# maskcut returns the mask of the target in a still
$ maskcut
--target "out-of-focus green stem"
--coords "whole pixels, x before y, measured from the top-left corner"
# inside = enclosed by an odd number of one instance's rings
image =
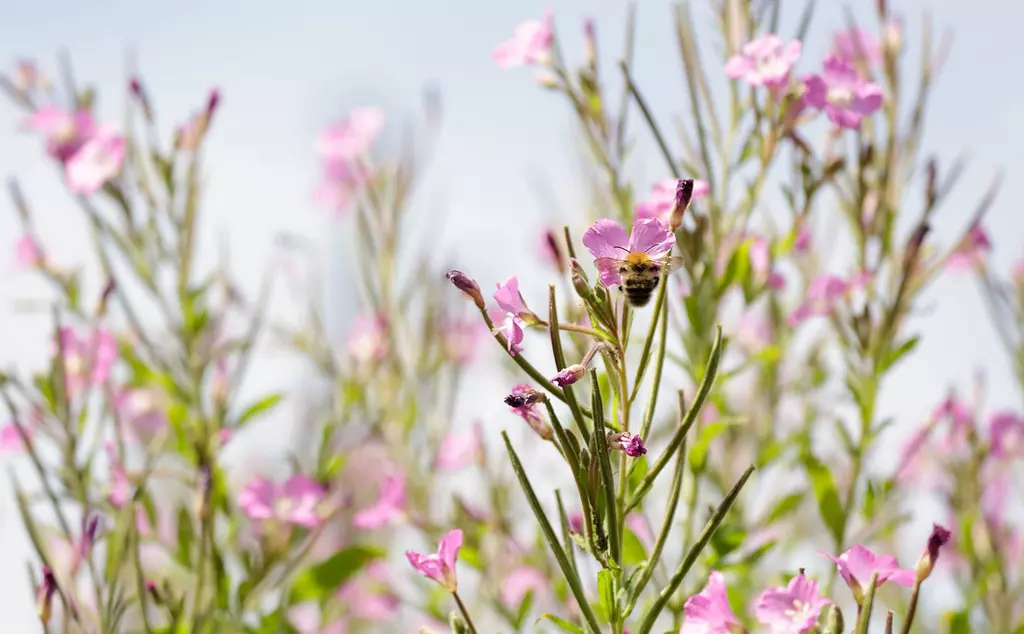
[[[632,94],[658,145],[661,153],[670,171],[676,179],[681,178],[680,170],[669,149],[667,144],[646,103],[632,79],[627,61],[620,61],[620,67],[622,71],[628,92]]]
[[[641,353],[638,367],[634,377],[634,385],[629,398],[630,404],[635,400],[650,360],[650,352],[659,323],[664,324],[664,320],[660,320],[662,311],[665,307],[665,300],[667,293],[667,283],[661,283],[655,301],[653,314],[643,348]],[[662,337],[660,341],[661,346],[659,350],[659,363],[663,363],[664,358],[665,326],[662,324]],[[654,385],[657,386],[660,375],[660,366],[656,372]],[[645,436],[646,432],[642,427],[641,434]]]
[[[616,491],[611,468],[608,443],[606,439],[597,435],[599,430],[603,428],[604,415],[603,410],[603,399],[598,381],[597,370],[589,370],[590,377],[592,400],[592,409],[594,417],[596,455],[591,457],[598,460],[605,492],[606,514],[608,521],[610,556],[617,565],[621,565],[620,518],[619,513],[621,509],[616,501]],[[620,474],[625,474],[625,469],[620,469]]]
[[[858,605],[858,615],[857,624],[855,628],[855,634],[868,634],[878,578],[878,574],[876,571],[871,578],[868,594],[864,602]]]

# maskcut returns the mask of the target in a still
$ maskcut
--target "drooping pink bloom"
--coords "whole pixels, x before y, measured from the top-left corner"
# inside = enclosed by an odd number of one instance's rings
[[[473,424],[468,432],[460,434],[456,433],[449,433],[442,440],[437,452],[434,463],[434,468],[445,471],[456,471],[478,462],[482,459],[484,450],[481,424],[478,422]]]
[[[392,619],[396,614],[400,606],[399,598],[392,592],[387,562],[377,559],[366,565],[359,576],[341,586],[337,593],[338,600],[348,607],[348,614],[358,619],[374,622],[383,622]]]
[[[325,492],[322,486],[314,480],[301,474],[296,474],[288,479],[283,485],[277,485],[261,477],[252,478],[239,494],[237,504],[247,516],[254,520],[273,520],[312,528],[322,523],[323,518],[319,508],[325,497]]]
[[[505,70],[526,65],[546,65],[550,63],[550,51],[553,38],[552,24],[553,20],[553,11],[549,8],[545,8],[542,20],[531,19],[519,24],[515,29],[513,37],[497,46],[492,53],[493,58],[500,69]]]
[[[599,270],[602,282],[607,288],[621,283],[618,261],[628,257],[635,260],[634,264],[645,263],[657,263],[670,252],[675,244],[675,237],[666,224],[655,218],[634,220],[631,234],[627,236],[625,229],[618,223],[609,219],[599,219],[585,232],[582,242],[595,259],[595,265]]]
[[[725,67],[726,75],[733,79],[742,79],[753,86],[764,86],[770,88],[783,88],[788,82],[790,70],[800,57],[802,45],[798,39],[785,43],[776,35],[766,34],[755,39],[744,45],[739,53],[729,59]]]
[[[789,317],[789,325],[796,325],[812,317],[829,315],[848,294],[866,285],[870,278],[867,274],[855,276],[848,280],[833,275],[825,274],[815,279],[808,287],[804,303],[799,306]]]
[[[0,428],[0,451],[7,452],[22,452],[25,448],[22,436],[17,427],[14,423],[9,423]],[[31,427],[23,425],[23,429],[26,435],[31,438],[33,432]]]
[[[499,316],[500,322],[495,327],[495,333],[505,337],[507,350],[511,356],[515,356],[523,351],[522,343],[524,339],[523,323],[520,318],[510,313],[506,313],[503,318]]]
[[[837,32],[834,36],[832,49],[832,53],[837,57],[855,65],[859,62],[863,62],[871,66],[878,64],[882,59],[882,53],[879,41],[871,34],[861,27],[855,27],[851,29]]]
[[[843,128],[859,129],[863,117],[870,116],[882,106],[882,91],[876,84],[867,81],[859,75],[851,63],[833,55],[825,58],[823,72],[805,77],[806,92],[804,97],[808,105],[826,112],[829,119],[836,125]]]
[[[122,423],[126,423],[133,436],[141,441],[146,442],[167,425],[168,421],[165,407],[162,401],[160,393],[152,389],[141,388],[121,391],[115,396],[114,404],[118,411]]]
[[[516,276],[512,276],[506,282],[497,284],[497,289],[494,294],[493,297],[500,308],[507,313],[521,318],[525,320],[532,317],[532,313],[527,306],[519,290],[519,284]]]
[[[913,586],[915,579],[914,571],[900,568],[895,557],[888,555],[878,555],[864,546],[855,545],[837,557],[827,553],[819,552],[824,556],[830,559],[837,565],[838,571],[853,593],[858,604],[862,601],[868,591],[872,576],[877,572],[878,576],[876,587],[880,587],[889,581],[905,587]]]
[[[810,631],[814,626],[821,610],[832,602],[818,593],[818,581],[808,580],[802,573],[791,579],[787,586],[767,589],[760,595],[755,610],[755,615],[759,623],[768,627],[770,634],[800,634]]]
[[[635,219],[657,218],[668,225],[675,200],[678,180],[671,179],[656,182],[652,186],[647,199],[638,203],[635,208]],[[705,181],[694,179],[691,200],[707,196],[710,192],[709,184]]]
[[[111,128],[102,128],[68,159],[66,166],[66,177],[70,188],[73,192],[87,196],[91,195],[120,173],[124,160],[126,147],[124,138]]]
[[[455,592],[457,588],[456,563],[463,540],[463,532],[459,529],[454,529],[446,534],[441,541],[436,554],[426,555],[410,550],[406,550],[406,556],[413,568],[426,577],[438,583],[449,592]]]
[[[457,365],[463,366],[472,362],[479,347],[480,340],[486,333],[486,328],[482,328],[480,319],[458,319],[454,318],[446,321],[441,325],[442,346],[447,357]]]
[[[721,572],[711,571],[707,585],[699,594],[691,596],[684,605],[685,618],[679,634],[745,634],[746,630],[733,612],[729,604],[724,576]]]
[[[354,323],[348,341],[348,352],[357,363],[369,363],[385,357],[388,351],[387,340],[387,330],[388,326],[387,319],[382,315],[372,315],[358,317]]]
[[[987,233],[981,225],[974,225],[968,232],[959,246],[949,257],[946,266],[949,271],[959,271],[970,270],[984,263],[985,259],[992,249],[992,245]]]
[[[327,127],[321,134],[317,144],[317,149],[322,158],[344,161],[352,161],[358,159],[368,151],[384,127],[385,115],[381,109],[374,107],[360,107],[354,109],[343,118]]]
[[[537,391],[527,384],[516,384],[505,401],[511,411],[522,417],[532,429],[542,437],[550,440],[553,434],[553,430],[542,418],[538,410],[536,400],[529,397]]]
[[[404,514],[404,509],[406,500],[405,479],[404,475],[395,473],[387,476],[382,483],[378,500],[372,505],[357,512],[353,518],[353,526],[365,530],[382,528],[399,520]]]
[[[990,431],[992,455],[999,459],[1010,459],[1024,455],[1024,418],[1011,411],[1006,411],[993,414],[990,419],[989,426]]]
[[[30,233],[24,233],[19,239],[16,244],[15,251],[15,263],[19,266],[30,268],[41,266],[45,261],[44,253],[40,245]]]
[[[643,440],[640,436],[626,431],[611,435],[611,439],[617,448],[625,452],[627,456],[634,457],[639,457],[647,453]]]
[[[80,110],[69,112],[56,107],[45,107],[37,110],[33,113],[29,121],[29,126],[32,130],[42,133],[46,138],[47,152],[55,158],[63,162],[69,159],[93,136],[95,127],[92,116],[87,110]]]
[[[500,588],[500,599],[503,605],[516,612],[529,591],[533,591],[533,598],[535,602],[542,595],[546,593],[549,584],[545,575],[535,567],[528,565],[520,565],[511,570],[502,580]]]
[[[61,328],[59,334],[64,357],[65,371],[69,388],[73,392],[83,389],[89,385],[102,385],[108,378],[111,370],[118,357],[117,341],[110,331],[103,329],[92,330],[88,338],[80,337],[74,328],[66,326]]]

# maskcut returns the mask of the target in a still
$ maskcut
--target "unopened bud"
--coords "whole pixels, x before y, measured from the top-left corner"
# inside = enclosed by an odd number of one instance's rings
[[[464,619],[458,613],[453,611],[449,616],[449,624],[452,634],[469,634],[469,629]]]
[[[948,543],[951,537],[951,532],[947,529],[937,524],[933,524],[933,528],[925,549],[915,566],[916,581],[921,582],[929,577],[939,556],[940,551],[943,546]]]
[[[570,258],[571,278],[573,286],[576,291],[578,296],[585,301],[590,301],[593,297],[591,289],[585,272],[578,262],[575,258]]]
[[[822,634],[843,634],[845,629],[845,625],[842,613],[838,606],[832,605],[825,607],[828,611],[825,621],[825,627]]]
[[[145,587],[153,602],[157,605],[162,605],[163,601],[162,596],[155,582],[151,580],[147,580],[145,583]]]
[[[550,71],[545,69],[540,69],[535,72],[535,79],[542,88],[555,89],[559,87],[559,81],[557,75]]]
[[[480,310],[484,309],[486,305],[478,283],[460,271],[453,269],[446,274],[446,278],[467,297],[471,299]]]
[[[50,566],[44,566],[42,570],[43,579],[37,593],[37,604],[38,614],[40,621],[44,624],[48,623],[51,617],[52,611],[53,596],[57,589],[57,582]]]
[[[210,93],[208,99],[206,111],[206,124],[208,126],[213,116],[219,105],[221,97],[218,89],[214,88]]]
[[[597,53],[597,46],[595,28],[595,24],[592,18],[588,18],[584,20],[584,57],[586,65],[592,68],[596,65]]]
[[[902,25],[900,19],[893,18],[886,21],[883,30],[882,44],[884,50],[888,56],[895,57],[901,52],[903,43]]]
[[[694,183],[694,179],[680,179],[677,184],[675,199],[670,214],[669,227],[674,231],[682,225],[683,216],[691,200],[693,193]]]
[[[586,373],[586,369],[583,365],[577,364],[573,364],[560,371],[556,376],[551,379],[551,382],[560,387],[565,387],[573,384],[579,381]]]
[[[151,122],[152,118],[152,112],[151,105],[146,92],[140,81],[137,77],[132,77],[129,84],[131,93],[135,98],[146,120]]]

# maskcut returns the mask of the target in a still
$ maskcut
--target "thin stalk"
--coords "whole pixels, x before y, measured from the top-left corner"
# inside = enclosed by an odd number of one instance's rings
[[[621,565],[621,552],[619,506],[616,500],[616,490],[612,474],[608,443],[605,439],[597,436],[595,431],[596,456],[591,457],[598,459],[605,492],[606,512],[608,523],[610,554],[611,558],[617,565]],[[595,429],[600,429],[603,424],[603,402],[596,370],[590,370],[592,401]],[[619,474],[625,474],[624,468]]]
[[[912,624],[915,617],[919,594],[922,581],[917,579],[914,584],[910,601],[904,623],[901,630],[902,634],[910,634]],[[888,613],[891,617],[892,612]]]
[[[563,326],[559,324],[555,289],[554,285],[549,285],[549,330],[556,370],[561,371],[567,367],[559,331]],[[565,397],[565,401],[569,407],[586,444],[589,444],[590,436],[585,424],[585,420],[575,396],[572,386],[565,386],[563,390]]]
[[[477,631],[470,615],[459,595],[457,591],[453,591],[452,595],[462,615],[471,634],[477,634]]]
[[[575,447],[568,442],[568,435],[557,417],[550,400],[544,400],[554,432],[566,460],[571,470],[578,494],[584,518],[585,528],[585,535],[592,549],[596,550],[593,532],[593,512],[585,483],[581,479],[581,472],[579,458],[575,451]]]
[[[641,424],[639,435],[646,439],[651,427],[657,402],[657,397],[660,387],[667,347],[668,317],[667,303],[662,307],[662,311],[657,320],[660,324],[660,333],[650,393]],[[641,378],[638,373],[634,387],[635,393]],[[662,284],[662,295],[667,285]]]
[[[695,543],[691,547],[686,556],[667,584],[656,598],[654,604],[645,616],[643,621],[638,629],[638,634],[648,634],[654,626],[660,614],[668,603],[701,553],[724,520],[726,515],[736,500],[743,487],[756,468],[751,464],[719,505]]]
[[[667,284],[661,284],[656,297],[654,308],[654,317],[651,321],[642,351],[638,367],[634,379],[634,386],[629,398],[630,404],[634,401],[638,393],[645,372],[650,360],[650,352],[659,322],[659,318],[665,304],[665,298],[667,294]],[[665,339],[664,332],[661,341],[660,355],[662,362],[664,357],[664,343]],[[654,382],[657,384],[657,377]]]
[[[869,627],[878,578],[877,572],[872,575],[869,591],[865,601],[858,606],[858,618],[855,630],[855,634],[868,634]]]
[[[657,143],[660,151],[674,177],[681,178],[681,174],[679,168],[670,151],[667,144],[646,103],[632,79],[627,62],[624,60],[619,64],[622,71],[628,92],[633,96]]]
[[[567,402],[563,390],[552,384],[549,379],[542,374],[519,354],[512,357],[513,361],[525,372],[533,379],[539,383],[541,387],[562,402]],[[480,312],[488,328],[494,335],[495,340],[501,345],[503,349],[507,350],[507,339],[500,333],[495,331],[493,322],[485,309],[481,309]]]

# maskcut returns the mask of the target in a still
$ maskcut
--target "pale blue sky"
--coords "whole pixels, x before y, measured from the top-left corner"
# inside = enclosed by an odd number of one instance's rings
[[[569,111],[559,98],[536,87],[528,71],[502,73],[495,68],[489,53],[522,20],[540,15],[544,3],[451,1],[295,2],[248,1],[145,3],[118,0],[100,4],[50,0],[30,3],[4,2],[0,31],[0,64],[8,69],[19,56],[35,57],[52,72],[55,53],[64,47],[74,56],[76,76],[101,87],[103,115],[119,117],[125,52],[133,46],[142,75],[167,126],[201,105],[210,86],[219,86],[224,96],[209,154],[208,228],[230,231],[234,257],[246,286],[254,286],[274,233],[283,229],[318,237],[335,223],[308,202],[317,177],[312,138],[323,124],[351,105],[380,104],[395,116],[416,111],[424,83],[435,82],[442,90],[445,124],[428,190],[428,200],[448,206],[452,217],[442,237],[460,265],[489,285],[522,268],[515,264],[532,251],[536,221],[547,212],[530,186],[533,175],[544,173],[566,210],[579,199]],[[926,145],[949,161],[962,150],[973,155],[970,170],[937,223],[936,235],[948,237],[960,229],[992,173],[1002,167],[1009,178],[987,224],[996,243],[995,263],[1002,268],[1024,252],[1023,124],[1024,86],[1016,79],[1024,63],[1018,26],[1024,21],[1024,3],[937,0],[892,2],[893,11],[907,15],[909,45],[916,46],[922,6],[932,8],[939,28],[957,30],[952,56],[934,95]],[[885,408],[906,425],[919,421],[951,381],[965,381],[980,363],[988,366],[991,403],[1020,405],[971,281],[963,277],[941,281],[930,294],[939,315],[927,321],[925,342],[886,390]],[[58,258],[71,263],[83,252],[74,228],[82,225],[74,207],[63,198],[35,140],[14,131],[18,119],[12,107],[0,104],[0,176],[18,175],[39,212],[41,232]],[[665,0],[640,1],[636,76],[660,121],[685,111],[683,80]],[[5,475],[0,480],[0,562],[0,623],[35,632],[34,611],[23,577],[25,550]],[[13,313],[11,301],[38,293],[38,286],[10,272],[4,255],[0,302],[0,365],[39,363],[45,351],[45,326],[39,319]],[[624,2],[574,0],[552,3],[568,56],[579,56],[579,24],[585,15],[596,18],[606,67],[610,70],[621,49]],[[843,26],[840,3],[823,2],[816,18],[818,38],[805,43],[804,69],[826,49],[825,31]],[[0,250],[14,244],[16,223],[8,201],[0,199]],[[657,155],[642,148],[639,162],[646,181],[665,178]],[[252,389],[274,385],[279,366],[256,365]],[[784,23],[793,24],[798,4],[787,0]],[[502,408],[493,398],[479,409],[484,416]],[[495,240],[484,235],[501,235],[508,245],[495,255]],[[875,3],[858,0],[858,15]],[[649,139],[641,133],[641,147],[650,148]]]

